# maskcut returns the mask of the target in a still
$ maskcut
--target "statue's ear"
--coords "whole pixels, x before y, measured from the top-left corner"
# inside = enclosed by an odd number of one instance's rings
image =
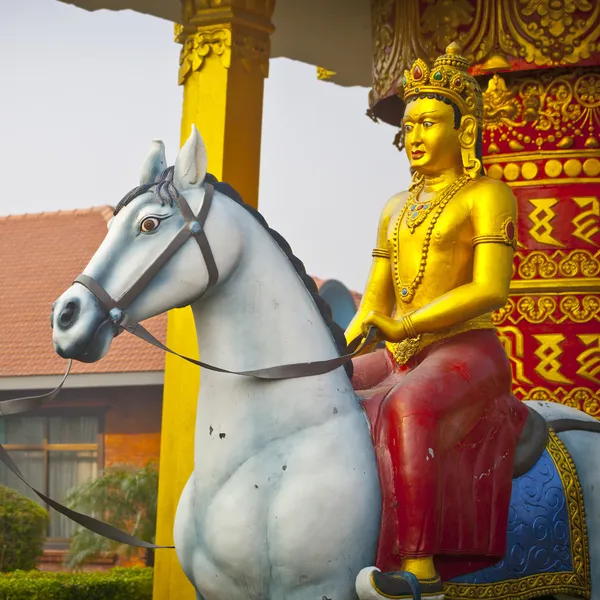
[[[459,129],[459,140],[462,146],[468,148],[472,147],[475,145],[477,138],[477,121],[475,117],[471,115],[467,115],[462,117]]]
[[[153,140],[150,151],[147,156],[142,166],[140,173],[140,185],[148,185],[154,183],[156,177],[162,173],[167,167],[166,162],[165,148],[164,143],[160,140]]]
[[[178,155],[175,165],[174,172],[173,182],[176,188],[181,191],[195,187],[197,187],[203,183],[207,170],[207,155],[205,145],[195,125],[192,125],[191,133]]]

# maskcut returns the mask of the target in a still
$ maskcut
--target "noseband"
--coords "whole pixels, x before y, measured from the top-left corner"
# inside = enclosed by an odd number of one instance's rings
[[[111,321],[119,327],[129,330],[131,326],[138,324],[129,317],[125,311],[139,295],[162,268],[191,237],[195,239],[201,251],[208,273],[208,280],[207,291],[217,283],[219,275],[218,270],[205,230],[205,225],[212,203],[214,188],[212,184],[206,183],[204,200],[197,218],[185,198],[169,183],[170,192],[173,193],[174,199],[185,221],[183,226],[171,241],[158,256],[125,291],[118,299],[113,299],[99,283],[90,276],[81,274],[73,281],[86,287],[96,298],[108,313]]]

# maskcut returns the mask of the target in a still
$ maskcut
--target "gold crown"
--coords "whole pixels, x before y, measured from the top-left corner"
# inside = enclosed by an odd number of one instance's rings
[[[409,70],[404,70],[403,86],[405,103],[409,98],[423,94],[439,94],[453,101],[459,108],[462,115],[471,115],[475,116],[480,127],[483,122],[483,100],[480,86],[474,77],[468,73],[469,61],[461,55],[461,50],[457,43],[453,42],[446,49],[446,53],[436,59],[431,69],[423,60],[417,59]]]

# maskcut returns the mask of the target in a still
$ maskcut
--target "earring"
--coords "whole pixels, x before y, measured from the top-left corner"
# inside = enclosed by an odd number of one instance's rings
[[[472,180],[478,177],[481,171],[482,165],[481,161],[476,157],[475,151],[475,147],[474,146],[470,147],[462,147],[461,152],[464,173],[468,175]]]

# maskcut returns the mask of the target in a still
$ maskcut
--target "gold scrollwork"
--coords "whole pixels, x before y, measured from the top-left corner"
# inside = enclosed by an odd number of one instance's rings
[[[400,74],[411,65],[417,57],[431,61],[442,52],[451,41],[457,41],[463,49],[463,54],[479,71],[506,70],[514,59],[535,65],[549,67],[575,64],[590,57],[600,33],[600,3],[587,0],[404,0],[372,0],[372,15],[374,59],[374,101],[389,93]],[[590,92],[583,81],[577,92],[581,98]]]
[[[537,298],[530,296],[525,296],[520,298],[517,304],[517,311],[530,323],[537,324],[549,321],[557,322],[553,315],[557,306],[556,300],[550,296],[542,296]]]
[[[558,267],[561,274],[566,277],[572,277],[580,275],[586,277],[593,277],[600,273],[600,252],[593,255],[588,250],[574,250],[560,260]]]
[[[585,323],[594,320],[600,321],[600,298],[597,296],[588,295],[580,299],[578,297],[569,295],[561,298],[560,305],[560,309],[564,316],[560,322],[568,318],[571,321],[577,323]]]
[[[544,0],[478,0],[469,3],[465,0],[450,2],[446,0],[426,0],[426,7],[421,14],[420,31],[428,40],[427,48],[430,53],[442,50],[450,41],[457,39],[466,49],[466,55],[473,61],[489,68],[507,66],[507,56],[517,57],[539,66],[553,66],[561,64],[573,64],[590,56],[595,47],[600,28],[598,4],[586,0],[570,0],[566,1]],[[581,15],[577,18],[572,17],[576,9]],[[496,35],[484,35],[489,32],[496,32]]]
[[[576,250],[567,251],[558,250],[551,254],[540,251],[525,253],[518,251],[515,255],[521,260],[517,270],[519,277],[529,280],[538,276],[544,279],[549,279],[554,277],[558,274],[568,278],[579,277],[591,278],[597,276],[600,272],[600,250],[593,254],[589,250]]]
[[[528,389],[521,387],[513,387],[513,392],[520,400],[536,400],[554,402],[582,410],[593,417],[600,418],[600,390],[580,386],[567,388],[559,387],[551,390],[540,386]]]
[[[558,273],[558,265],[546,254],[542,252],[536,251],[527,254],[520,263],[517,270],[520,277],[524,279],[532,279],[538,276],[546,279],[548,278],[552,278]],[[517,256],[521,255],[523,254],[517,251]]]
[[[584,68],[579,68],[567,73],[550,70],[539,73],[532,77],[511,77],[509,85],[502,76],[495,74],[488,83],[487,89],[483,92],[484,108],[484,134],[488,154],[493,155],[500,151],[498,142],[506,142],[512,152],[548,148],[567,150],[573,146],[577,137],[585,136],[584,147],[590,149],[597,148],[599,144],[594,132],[600,125],[600,73]],[[582,164],[575,159],[564,164],[552,160],[546,165],[547,177],[556,177],[564,170],[569,177],[577,177],[582,170]]]
[[[514,311],[516,307],[515,302],[509,297],[505,306],[493,312],[491,318],[494,325],[498,326],[505,322]]]
[[[492,321],[496,326],[500,326],[508,322],[515,325],[519,324],[523,319],[530,323],[535,324],[548,322],[559,324],[569,321],[576,323],[586,323],[592,321],[600,321],[600,297],[596,295],[586,295],[582,297],[570,294],[565,296],[560,296],[560,302],[557,308],[558,296],[541,294],[534,296],[520,296],[517,300],[509,298],[506,305],[492,313]]]
[[[554,333],[550,334],[543,334],[533,335],[539,345],[535,352],[535,356],[540,360],[534,369],[540,376],[548,381],[556,383],[572,384],[573,382],[560,372],[562,366],[560,359],[564,351],[561,345],[567,338],[561,333]]]

